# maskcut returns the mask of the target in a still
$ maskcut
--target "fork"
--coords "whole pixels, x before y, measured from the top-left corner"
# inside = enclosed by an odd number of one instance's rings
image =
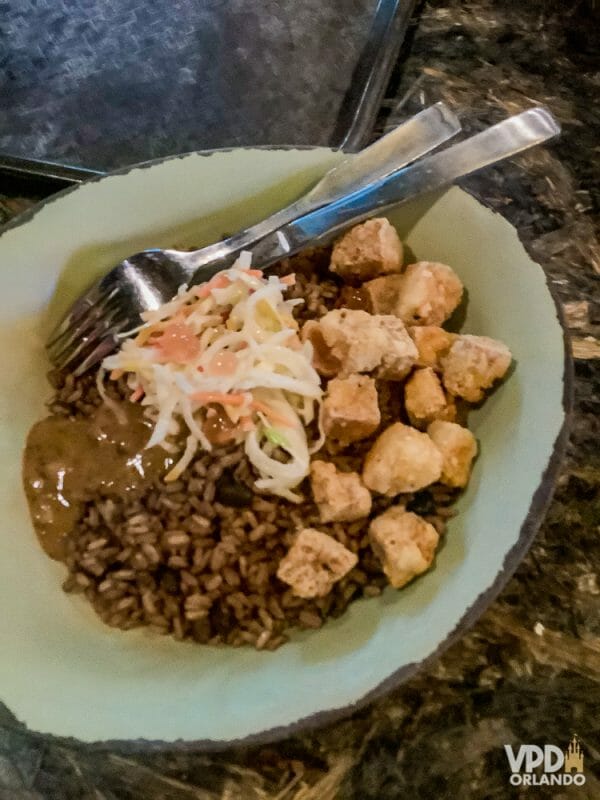
[[[68,367],[80,375],[117,347],[122,332],[138,324],[141,311],[158,306],[172,297],[181,283],[196,284],[209,279],[214,273],[230,265],[241,249],[250,249],[254,262],[264,268],[304,248],[327,241],[346,228],[363,220],[375,211],[379,212],[416,196],[448,185],[459,178],[549,140],[560,132],[560,125],[545,108],[536,107],[513,116],[455,145],[416,161],[379,180],[315,210],[281,224],[258,241],[237,250],[227,250],[224,242],[211,247],[216,256],[198,266],[195,257],[208,249],[184,254],[176,262],[170,261],[166,279],[164,252],[169,260],[173,251],[144,251],[144,260],[138,265],[127,259],[108,275],[118,274],[114,284],[103,288],[106,277],[74,305],[66,319],[67,328],[49,341],[47,346],[51,360],[60,368]],[[79,305],[91,301],[103,300],[99,310]],[[176,276],[171,266],[174,262],[181,269]]]

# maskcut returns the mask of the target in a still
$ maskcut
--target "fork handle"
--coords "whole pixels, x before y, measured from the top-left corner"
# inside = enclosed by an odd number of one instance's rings
[[[439,146],[461,130],[460,122],[450,109],[442,102],[438,102],[410,118],[374,143],[354,155],[348,156],[324,175],[314,187],[296,201],[256,224],[224,240],[190,252],[166,251],[169,257],[180,264],[186,271],[193,274],[205,265],[213,266],[229,259],[243,249],[249,249],[267,235],[296,219],[326,205],[340,200],[386,177]]]
[[[267,236],[251,249],[254,263],[263,268],[316,242],[323,243],[349,226],[360,222],[373,213],[403,202],[418,195],[447,186],[458,178],[510,157],[552,138],[560,133],[560,125],[545,108],[535,107],[511,117],[442,151],[414,163],[374,186],[370,186],[344,199],[324,207],[287,224],[274,233]]]

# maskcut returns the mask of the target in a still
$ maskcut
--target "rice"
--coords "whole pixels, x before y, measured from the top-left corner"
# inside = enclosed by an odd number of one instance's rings
[[[358,597],[377,597],[388,583],[368,542],[369,519],[351,523],[322,523],[307,485],[302,486],[306,500],[299,505],[255,492],[254,476],[241,445],[216,448],[210,453],[198,452],[185,472],[170,485],[157,480],[141,493],[126,496],[90,495],[67,545],[65,591],[85,596],[105,624],[124,629],[146,626],[157,633],[206,644],[251,645],[259,649],[273,650],[285,643],[291,628],[317,629],[330,617],[337,617]],[[276,577],[276,569],[300,528],[315,527],[333,537],[358,556],[358,564],[323,598],[307,600],[294,596],[290,588]],[[281,271],[296,271],[297,282],[290,294],[307,302],[297,310],[300,321],[320,315],[336,306],[341,285],[326,271],[328,252],[311,251],[281,265]],[[51,374],[56,393],[49,406],[50,412],[75,418],[88,416],[101,402],[93,374],[77,378],[70,374]],[[371,518],[399,501],[416,510],[443,534],[455,493],[439,485],[417,494],[394,498],[374,497]],[[401,405],[397,385],[380,381],[378,387],[383,425],[400,417]],[[328,452],[328,457],[342,470],[356,470],[375,439],[375,435],[352,446],[352,452]],[[127,396],[125,383],[115,383],[108,388],[115,398]]]

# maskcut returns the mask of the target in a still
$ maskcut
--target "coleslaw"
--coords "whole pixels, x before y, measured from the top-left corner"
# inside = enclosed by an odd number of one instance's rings
[[[242,253],[232,268],[219,272],[209,282],[189,288],[183,284],[174,298],[157,309],[142,313],[143,325],[124,334],[120,350],[104,359],[97,377],[98,390],[109,404],[104,381],[126,378],[130,401],[141,403],[154,428],[146,447],[160,446],[172,452],[184,451],[164,480],[175,481],[190,464],[199,448],[209,452],[214,448],[209,433],[215,419],[219,420],[226,441],[244,442],[245,453],[258,474],[255,487],[298,503],[302,498],[295,490],[309,472],[310,454],[320,448],[324,438],[319,427],[313,443],[308,442],[307,427],[318,420],[322,394],[320,377],[312,365],[313,345],[300,340],[292,309],[303,300],[284,298],[285,291],[296,281],[293,275],[265,277],[261,270],[251,268],[251,253]]]

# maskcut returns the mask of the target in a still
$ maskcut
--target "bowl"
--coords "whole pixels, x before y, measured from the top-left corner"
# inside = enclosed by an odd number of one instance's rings
[[[144,165],[97,179],[54,196],[12,222],[0,235],[0,375],[0,501],[3,523],[0,533],[0,698],[19,719],[37,731],[89,741],[184,742],[208,748],[226,747],[235,741],[267,741],[335,719],[391,689],[423,667],[466,631],[500,591],[526,551],[544,514],[564,447],[569,368],[560,321],[542,269],[529,259],[513,227],[457,187],[391,210],[389,216],[416,258],[447,262],[457,271],[469,291],[463,331],[497,338],[507,343],[516,358],[513,373],[470,418],[470,426],[480,441],[481,454],[432,570],[400,592],[389,588],[380,597],[356,601],[343,616],[317,631],[295,632],[290,642],[275,652],[184,644],[141,630],[122,632],[104,626],[83,599],[62,593],[63,567],[47,558],[35,539],[20,481],[20,458],[28,428],[42,415],[49,392],[43,343],[46,333],[81,289],[124,256],[146,246],[201,245],[257,220],[296,197],[342,156],[327,149],[241,149],[191,154]]]

